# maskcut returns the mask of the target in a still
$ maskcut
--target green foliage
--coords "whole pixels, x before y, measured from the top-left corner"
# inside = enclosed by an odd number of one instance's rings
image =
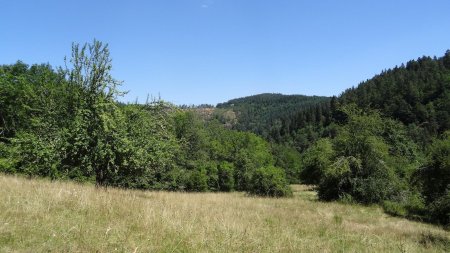
[[[94,182],[99,186],[111,186],[131,188],[200,191],[221,191],[246,190],[250,188],[250,180],[258,167],[273,165],[274,161],[268,142],[253,134],[234,131],[215,121],[205,121],[194,111],[181,109],[162,101],[148,102],[144,105],[132,104],[125,105],[117,102],[116,98],[122,94],[118,89],[120,83],[111,76],[112,63],[107,45],[95,40],[93,43],[81,46],[73,43],[72,56],[66,64],[66,69],[55,71],[48,65],[37,65],[29,66],[21,62],[11,65],[0,66],[0,172],[19,173],[31,176],[41,176],[53,178],[66,178],[82,181]],[[225,119],[233,120],[231,113]]]
[[[338,135],[333,141],[337,159],[333,163],[325,172],[319,186],[319,197],[326,200],[330,200],[342,198],[343,196],[350,195],[354,201],[365,203],[380,203],[384,200],[394,199],[400,193],[402,186],[400,179],[390,162],[393,158],[389,156],[389,151],[390,147],[382,137],[384,133],[383,120],[377,112],[366,113],[353,106],[349,106],[342,109],[347,113],[348,123],[341,127]]]
[[[450,225],[450,147],[450,132],[448,131],[444,134],[442,139],[438,139],[434,141],[430,148],[426,164],[415,174],[415,180],[419,185],[426,202],[427,206],[430,211],[429,218],[433,221],[438,222],[446,226]]]
[[[186,183],[186,188],[188,191],[192,191],[203,192],[208,190],[208,177],[205,170],[199,169],[201,170],[196,170],[190,171],[188,175],[188,179]]]
[[[0,172],[5,173],[15,173],[17,172],[15,162],[11,154],[12,151],[10,147],[8,147],[5,143],[1,142],[0,143]]]
[[[279,141],[284,134],[285,128],[282,121],[291,117],[301,111],[306,110],[310,107],[321,102],[328,101],[328,97],[293,95],[271,94],[268,93],[235,99],[217,105],[218,110],[216,112],[217,118],[235,129],[243,131],[250,131],[266,138],[270,138]]]
[[[435,200],[429,205],[430,217],[431,220],[439,223],[449,228],[450,224],[450,190],[446,190],[448,191],[446,193]]]
[[[18,133],[16,137],[12,139],[11,157],[16,161],[15,167],[17,172],[30,176],[38,176],[49,177],[53,179],[58,177],[58,168],[60,160],[58,156],[59,154],[56,150],[58,146],[53,143],[47,141],[49,140],[43,140],[32,134],[26,133]]]
[[[234,165],[228,162],[223,161],[218,167],[218,180],[219,190],[222,191],[232,191],[234,188]]]
[[[290,184],[296,184],[300,183],[300,174],[301,170],[302,162],[301,154],[293,147],[286,145],[281,144],[271,143],[271,148],[275,161],[275,166],[285,169],[286,177]]]
[[[180,145],[175,135],[171,118],[171,106],[160,101],[145,105],[129,105],[122,108],[125,119],[125,130],[126,141],[122,145],[126,150],[126,156],[122,164],[122,169],[118,171],[119,181],[120,186],[144,189],[169,189],[174,190],[179,188],[183,188],[182,181],[179,170],[176,157],[181,151]]]
[[[422,187],[423,193],[428,204],[429,203],[442,196],[446,193],[450,186],[450,132],[447,132],[444,136],[444,138],[440,140],[439,139],[434,142],[430,148],[429,154],[427,160],[427,162],[422,169],[417,172],[418,180],[422,183]]]
[[[381,110],[386,116],[399,120],[405,124],[412,124],[419,125],[425,130],[425,134],[433,136],[437,133],[441,133],[450,128],[449,102],[450,90],[450,68],[446,62],[448,58],[448,51],[445,56],[440,58],[423,57],[416,60],[409,61],[408,64],[385,71],[371,79],[362,83],[356,88],[349,89],[343,93],[340,99],[342,103],[356,103],[359,107],[377,109]],[[430,139],[424,139],[425,145]]]
[[[331,164],[334,153],[331,141],[328,139],[319,139],[313,146],[306,150],[302,157],[303,164],[301,174],[301,179],[303,183],[308,184],[318,184],[322,178],[325,171]]]
[[[391,215],[395,216],[406,217],[408,213],[407,209],[400,203],[392,201],[384,201],[382,205],[385,212]]]
[[[100,186],[107,185],[115,185],[116,177],[125,160],[127,151],[126,139],[124,133],[125,126],[122,114],[114,100],[120,93],[116,87],[121,84],[110,75],[112,67],[108,46],[95,40],[92,44],[86,44],[80,48],[78,44],[73,44],[72,48],[71,69],[66,69],[69,85],[77,87],[80,92],[74,120],[69,127],[69,143],[74,143],[67,147],[68,152],[64,160],[64,167],[75,167],[80,170],[82,175],[88,175],[95,173],[96,184]]]
[[[255,195],[273,197],[283,197],[292,195],[292,191],[289,186],[285,178],[283,170],[279,168],[272,166],[267,167],[262,167],[256,170],[251,179],[251,184],[250,188],[248,192]]]
[[[331,166],[326,169],[320,182],[318,189],[318,195],[320,199],[325,200],[347,199],[352,197],[349,193],[351,190],[351,183],[352,171],[356,171],[360,170],[361,166],[361,161],[354,157],[339,157]]]

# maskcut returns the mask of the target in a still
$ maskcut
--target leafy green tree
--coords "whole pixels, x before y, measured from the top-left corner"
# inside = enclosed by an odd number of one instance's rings
[[[208,190],[208,179],[207,172],[203,169],[197,169],[189,171],[189,175],[188,180],[186,184],[186,189],[190,191],[203,192]]]
[[[363,203],[380,203],[384,200],[393,199],[400,193],[402,186],[399,178],[390,162],[389,151],[389,146],[382,137],[384,130],[382,117],[376,112],[364,112],[354,106],[348,106],[342,109],[348,114],[348,123],[341,128],[339,134],[333,141],[336,159],[333,163],[325,172],[322,180],[319,185],[319,197],[326,200],[345,198],[351,197],[355,201]]]
[[[117,96],[122,94],[117,88],[121,83],[113,78],[110,74],[112,67],[108,45],[95,40],[90,44],[86,44],[81,47],[77,44],[73,44],[72,49],[71,67],[66,71],[69,84],[76,87],[81,93],[78,98],[75,118],[68,133],[68,137],[70,145],[66,146],[67,154],[64,160],[65,167],[74,168],[85,176],[95,174],[96,185],[101,186],[113,184],[116,175],[127,152],[127,141],[124,137],[124,120],[115,100]]]
[[[303,163],[301,173],[301,179],[303,183],[308,184],[318,184],[322,178],[325,170],[331,165],[334,154],[332,143],[329,139],[325,138],[318,141],[303,154],[302,159]]]
[[[285,177],[284,172],[282,169],[272,166],[262,167],[256,170],[251,179],[251,183],[248,191],[250,194],[262,196],[275,197],[280,197],[291,196],[292,192]]]
[[[301,154],[293,147],[288,145],[282,144],[271,143],[271,148],[273,156],[275,160],[274,165],[283,169],[285,172],[287,180],[292,184],[300,183],[300,174],[302,163]]]
[[[418,171],[416,176],[419,176],[419,180],[423,183],[422,184],[423,193],[428,204],[436,199],[446,194],[446,191],[450,189],[450,131],[445,133],[445,134],[443,139],[437,140],[432,144],[427,160],[427,163]]]
[[[172,106],[161,101],[157,101],[144,105],[130,105],[126,106],[121,109],[125,119],[124,130],[125,141],[123,144],[127,151],[123,162],[120,163],[121,167],[117,174],[117,184],[123,187],[147,189],[167,189],[174,190],[179,188],[183,188],[181,176],[178,172],[177,156],[181,153],[180,145],[175,135],[174,126],[171,110],[175,110]]]
[[[232,191],[234,188],[234,168],[233,164],[225,161],[221,163],[220,163],[218,167],[218,178],[219,190],[222,191]]]
[[[447,226],[450,225],[450,133],[448,130],[443,136],[443,138],[435,140],[430,149],[426,164],[419,170],[415,173],[415,180],[420,183],[420,187],[428,208],[430,210],[429,215],[429,219]]]

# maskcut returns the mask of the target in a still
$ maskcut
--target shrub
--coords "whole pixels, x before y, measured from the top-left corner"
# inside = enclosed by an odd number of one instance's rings
[[[428,157],[428,161],[423,168],[417,171],[416,175],[415,175],[422,185],[422,191],[427,203],[430,203],[444,195],[445,195],[447,190],[450,186],[450,131],[444,134],[444,138],[441,140],[436,140],[432,145],[429,152]]]
[[[450,191],[448,190],[446,194],[437,199],[433,202],[430,205],[430,217],[432,221],[436,222],[445,226],[448,227],[450,226]]]
[[[408,212],[406,208],[401,204],[397,202],[391,201],[384,201],[382,205],[383,208],[385,212],[391,215],[395,216],[399,216],[403,217],[407,216]]]
[[[389,146],[382,137],[383,129],[383,120],[379,113],[373,112],[367,113],[352,107],[348,107],[344,109],[348,116],[348,123],[340,128],[338,136],[333,141],[333,149],[337,158],[334,161],[325,171],[318,188],[319,192],[319,198],[326,200],[336,200],[341,198],[346,195],[350,195],[355,202],[368,204],[373,203],[381,203],[385,200],[391,200],[399,195],[404,185],[403,182],[397,174],[392,163],[396,164],[396,159],[389,154]]]
[[[283,170],[279,168],[272,166],[262,167],[256,170],[254,174],[252,175],[250,188],[248,192],[254,195],[274,197],[280,197],[291,196],[292,192],[288,184]]]
[[[192,170],[188,178],[188,180],[186,184],[186,189],[189,191],[203,192],[208,190],[208,178],[205,170]]]
[[[323,176],[323,174],[326,168],[331,165],[331,159],[333,155],[333,148],[331,143],[329,139],[321,139],[315,144],[306,151],[303,157],[303,167],[300,175],[302,183],[311,184],[318,184]]]
[[[425,166],[416,172],[415,177],[419,183],[423,195],[429,211],[429,220],[448,226],[450,225],[450,133],[448,130],[443,136],[444,138],[440,140],[436,140],[431,147],[428,156],[428,161]]]
[[[344,197],[353,199],[351,195],[349,195],[351,188],[350,180],[352,171],[357,170],[361,167],[361,161],[353,157],[340,157],[325,171],[323,176],[318,187],[318,195],[320,199],[325,200],[335,200],[340,199]]]
[[[44,140],[32,134],[24,133],[19,133],[16,138],[12,139],[13,148],[12,149],[11,155],[17,162],[17,172],[30,176],[38,176],[49,177],[53,179],[58,178],[58,168],[60,161],[59,155],[53,143],[48,140]]]
[[[0,142],[0,172],[7,173],[15,173],[16,171],[14,162],[11,158],[10,152],[11,154],[10,148],[9,146],[2,142]]]
[[[234,165],[228,162],[222,162],[218,167],[218,178],[219,190],[222,191],[232,191],[234,188]]]

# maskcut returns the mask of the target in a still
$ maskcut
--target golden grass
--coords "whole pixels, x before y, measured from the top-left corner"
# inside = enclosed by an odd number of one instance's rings
[[[29,180],[19,177],[0,175],[0,252],[185,252],[443,252],[449,250],[449,233],[435,226],[388,216],[378,207],[367,207],[334,203],[317,202],[315,193],[305,186],[294,186],[294,198],[278,199],[247,197],[242,193],[183,193],[136,191],[115,189],[101,190],[89,185],[83,185],[67,182],[50,182],[46,180]]]

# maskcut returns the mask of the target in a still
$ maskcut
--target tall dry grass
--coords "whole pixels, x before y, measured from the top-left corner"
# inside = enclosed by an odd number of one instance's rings
[[[392,217],[385,214],[377,207],[367,207],[334,203],[325,203],[317,201],[314,192],[300,186],[295,187],[294,198],[282,199],[256,198],[246,196],[242,193],[189,193],[151,192],[111,189],[106,190],[96,189],[92,186],[65,182],[51,182],[44,180],[29,180],[18,177],[0,175],[0,252],[226,252],[443,252],[449,250],[449,233],[435,226]]]

